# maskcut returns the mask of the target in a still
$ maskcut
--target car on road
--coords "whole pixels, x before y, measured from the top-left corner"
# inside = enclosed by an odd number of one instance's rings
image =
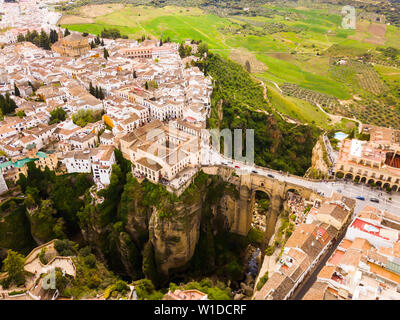
[[[237,165],[233,166],[238,169],[239,169],[241,168]]]
[[[365,197],[359,196],[357,196],[356,199],[364,201],[365,199]]]
[[[267,176],[271,178],[275,178],[274,175],[270,174],[267,174]]]
[[[375,198],[371,198],[370,201],[375,203],[379,203],[379,199]]]
[[[257,174],[258,172],[259,171],[253,170],[250,172]]]

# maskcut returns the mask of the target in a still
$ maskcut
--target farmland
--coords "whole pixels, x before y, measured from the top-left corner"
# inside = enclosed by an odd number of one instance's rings
[[[342,30],[340,11],[336,6],[314,4],[310,7],[279,6],[274,3],[265,4],[260,15],[232,14],[219,14],[218,9],[207,10],[197,7],[164,6],[160,7],[108,4],[74,7],[65,13],[60,23],[67,29],[99,35],[104,28],[116,28],[129,38],[136,39],[144,35],[156,38],[169,37],[174,41],[181,41],[187,39],[201,40],[208,43],[210,49],[226,58],[228,57],[244,66],[250,64],[250,72],[270,86],[271,82],[286,89],[284,98],[296,107],[291,109],[295,116],[285,107],[280,111],[301,121],[309,122],[310,118],[318,115],[311,112],[318,103],[328,111],[351,117],[358,117],[363,121],[400,127],[400,100],[396,85],[389,74],[398,74],[400,65],[398,57],[393,59],[386,57],[382,50],[389,47],[400,49],[400,33],[397,27],[364,20],[357,21],[356,30]],[[348,65],[333,65],[331,61],[348,60]],[[386,68],[392,68],[389,73]]]

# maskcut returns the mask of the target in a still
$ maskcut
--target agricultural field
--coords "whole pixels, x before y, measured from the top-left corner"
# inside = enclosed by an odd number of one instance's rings
[[[106,4],[76,7],[66,12],[59,23],[71,30],[99,35],[104,28],[116,28],[129,38],[136,39],[146,35],[154,38],[169,37],[174,41],[181,41],[187,39],[201,40],[208,43],[210,49],[214,52],[238,62],[255,76],[273,88],[279,87],[283,92],[283,97],[297,108],[282,107],[280,111],[288,116],[305,122],[315,116],[319,119],[314,121],[324,123],[313,111],[317,103],[328,111],[375,124],[385,123],[400,128],[400,99],[398,91],[398,73],[400,69],[399,57],[387,56],[384,50],[389,47],[400,51],[400,29],[394,26],[363,20],[357,20],[355,31],[342,29],[341,24],[340,8],[329,4],[316,4],[300,7],[293,3],[281,7],[273,3],[262,6],[266,10],[255,15],[221,13],[194,7],[167,6],[163,7],[138,6],[119,4]],[[333,66],[331,62],[346,59],[349,63],[345,66]],[[282,95],[280,90],[275,92]]]
[[[347,83],[355,88],[359,88],[374,94],[377,95],[381,94],[388,90],[377,72],[372,65],[368,64],[355,60],[336,60],[332,59],[330,63],[330,71],[333,79],[342,82]]]

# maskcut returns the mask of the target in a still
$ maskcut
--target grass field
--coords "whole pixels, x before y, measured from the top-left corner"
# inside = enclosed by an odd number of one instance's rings
[[[270,101],[277,111],[287,115],[292,118],[300,121],[303,123],[311,123],[321,127],[328,130],[331,126],[329,117],[318,108],[314,106],[303,100],[292,97],[286,97],[279,93],[274,87],[267,84],[268,93],[268,97]]]

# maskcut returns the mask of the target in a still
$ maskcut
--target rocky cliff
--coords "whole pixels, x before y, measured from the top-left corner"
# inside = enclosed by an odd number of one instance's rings
[[[101,226],[102,207],[89,204],[85,207],[85,213],[81,214],[81,223],[85,240],[97,249],[113,269],[134,278],[140,277],[140,266],[146,258],[146,264],[153,260],[143,256],[145,245],[150,241],[154,257],[155,269],[166,278],[170,271],[188,267],[190,261],[194,256],[199,239],[204,215],[208,216],[207,222],[218,216],[224,216],[223,225],[228,229],[232,219],[229,212],[236,210],[236,193],[231,185],[224,182],[218,176],[209,176],[201,172],[186,191],[178,197],[170,193],[163,187],[146,181],[140,183],[129,174],[120,199],[116,221],[112,224]]]
[[[327,157],[324,143],[321,138],[320,138],[315,145],[313,149],[312,156],[312,165],[307,171],[305,175],[306,177],[313,178],[321,178],[327,175],[328,173],[329,168],[327,162],[328,161]]]

